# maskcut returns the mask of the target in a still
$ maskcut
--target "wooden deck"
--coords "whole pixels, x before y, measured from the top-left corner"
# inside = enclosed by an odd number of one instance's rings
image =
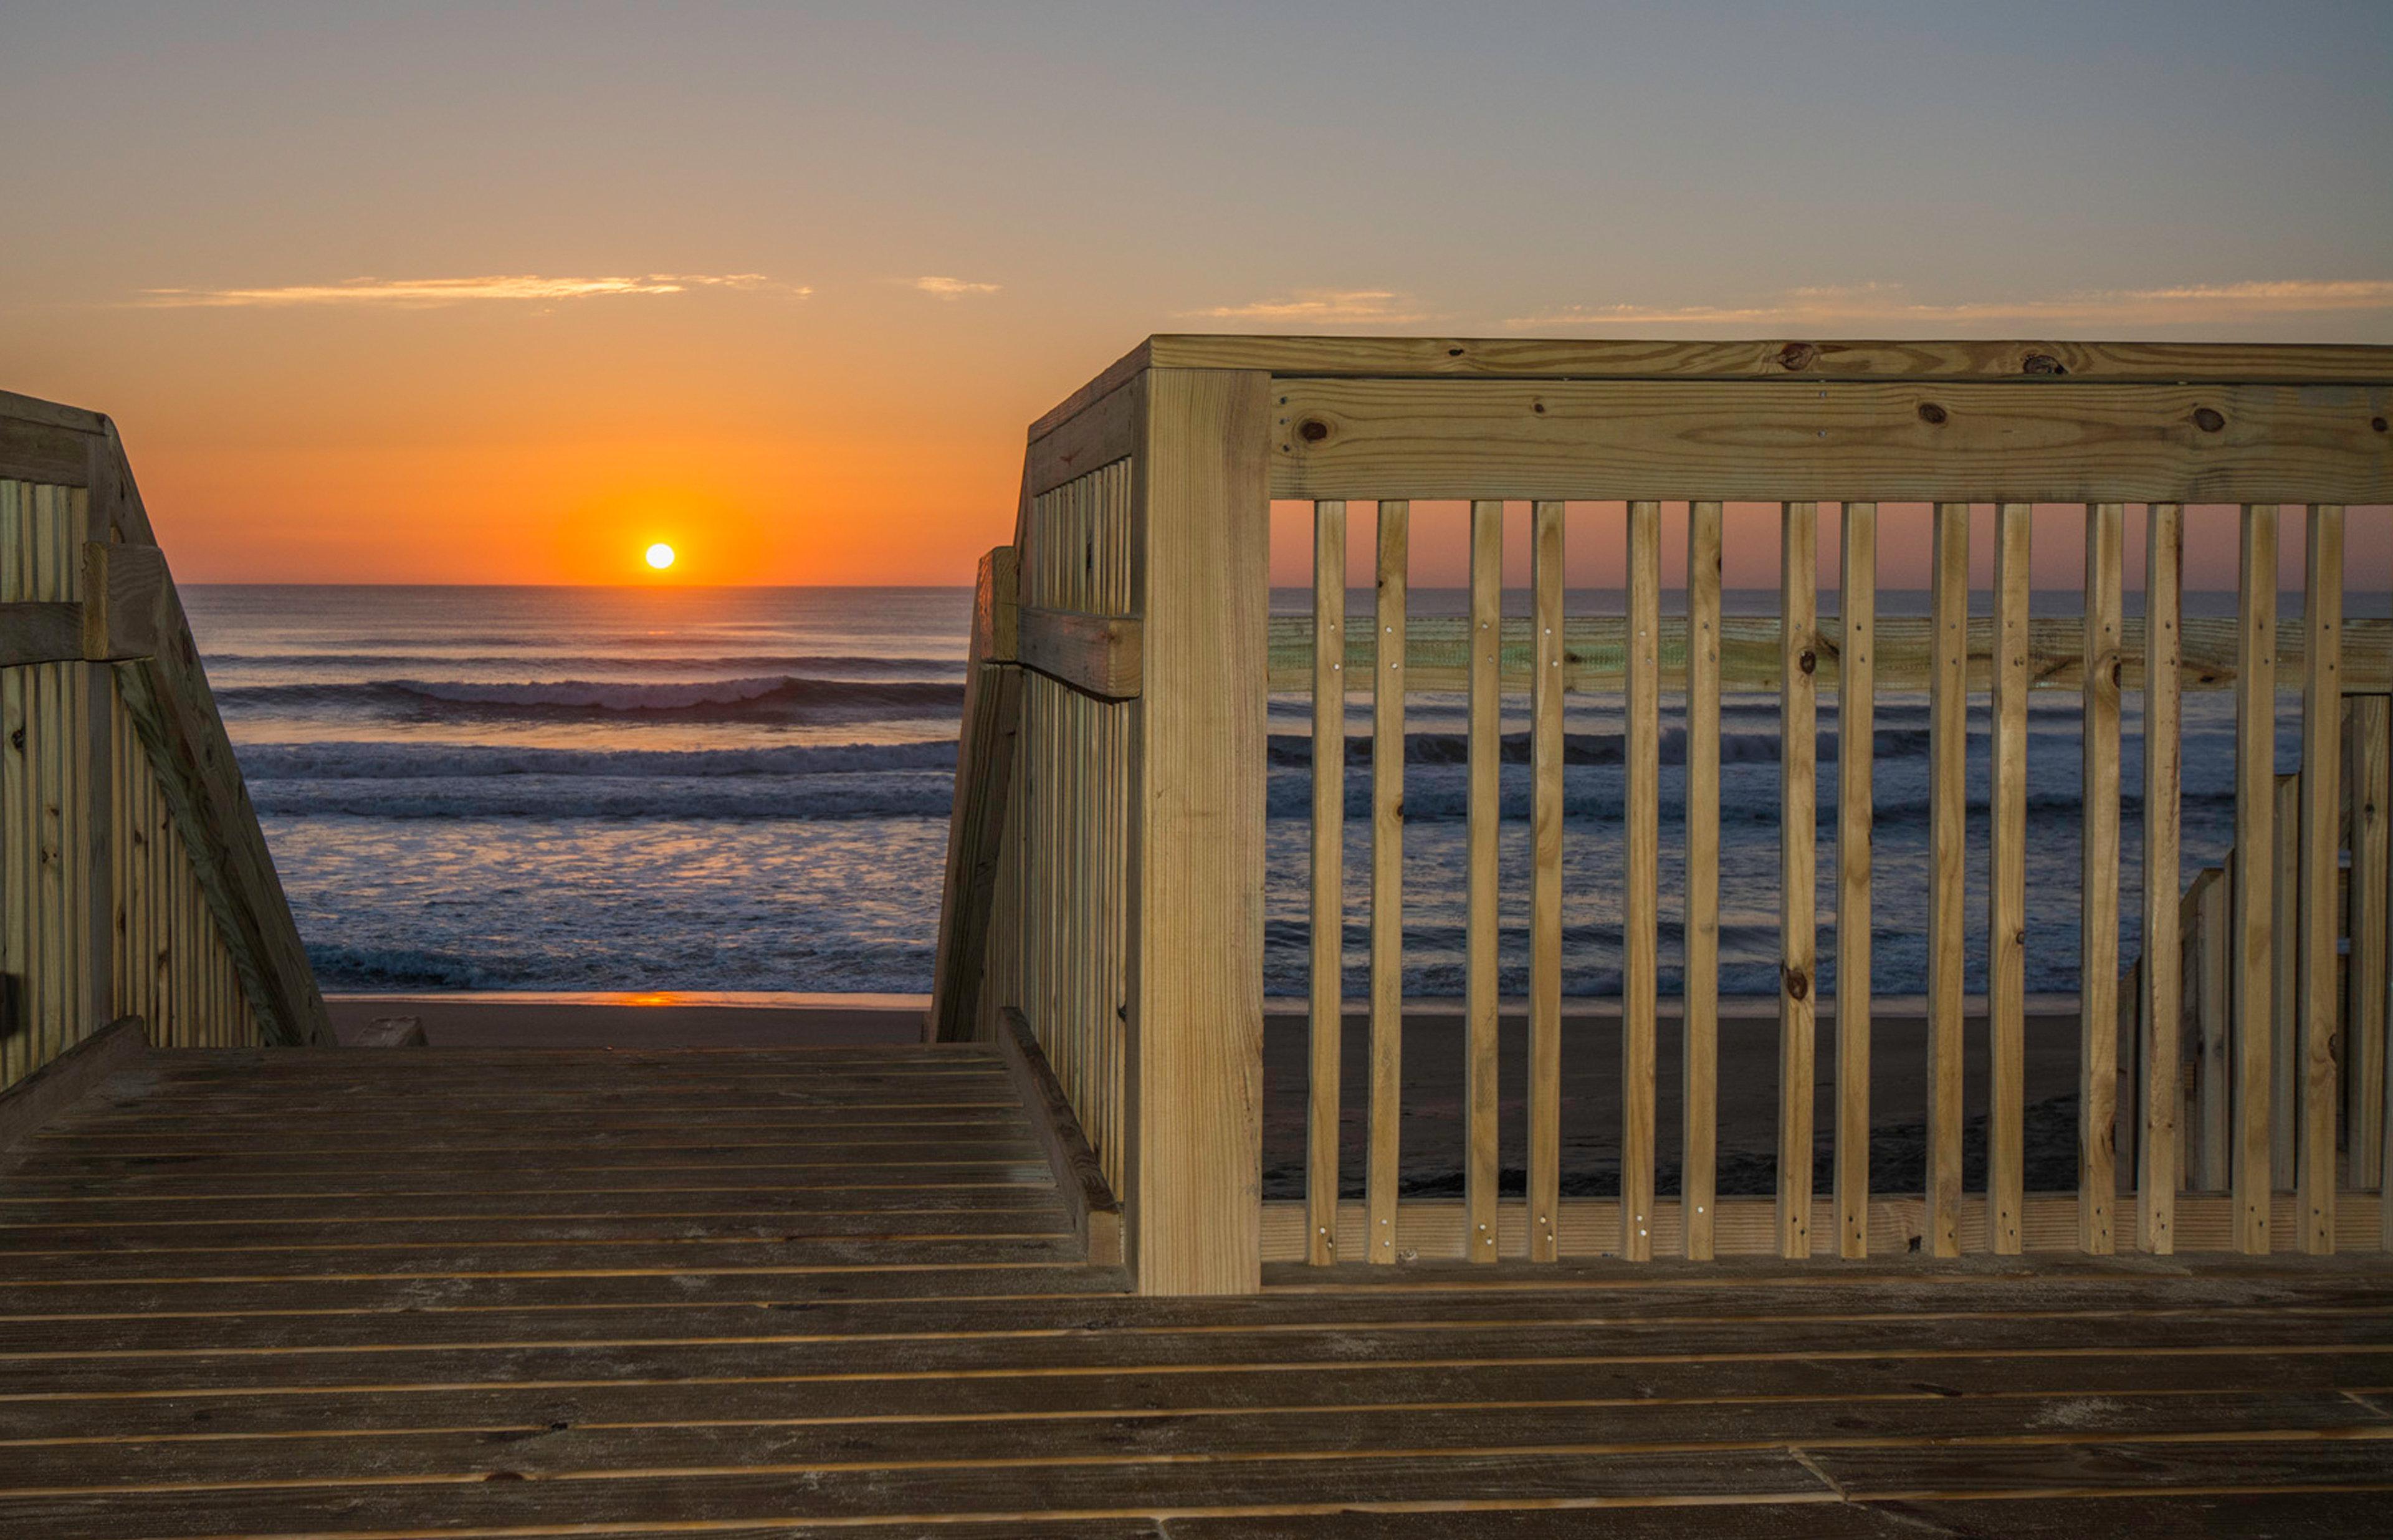
[[[781,1540],[822,1533],[1140,1536],[2356,1534],[2393,1533],[2393,1271],[2384,1257],[2100,1262],[2063,1258],[1754,1264],[1272,1270],[1261,1299],[1131,1299],[1119,1270],[1085,1265],[1015,1083],[993,1052],[963,1047],[791,1051],[199,1051],[150,1056],[19,1146],[0,1166],[0,1534],[21,1536],[709,1534]]]

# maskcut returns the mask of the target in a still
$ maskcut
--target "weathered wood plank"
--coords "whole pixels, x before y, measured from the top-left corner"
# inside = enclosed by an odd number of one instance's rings
[[[39,1447],[13,1454],[10,1490],[58,1494],[172,1486],[216,1496],[297,1481],[336,1487],[364,1455],[382,1481],[492,1481],[513,1476],[570,1483],[608,1470],[698,1471],[878,1465],[884,1467],[1215,1459],[1270,1454],[1291,1457],[1404,1450],[1436,1455],[1461,1450],[1690,1452],[1723,1445],[1799,1445],[1808,1450],[2000,1439],[2024,1426],[2066,1429],[2042,1437],[2057,1442],[2253,1434],[2332,1436],[2380,1429],[2387,1420],[2338,1392],[2120,1398],[2084,1406],[2063,1397],[1909,1398],[1890,1403],[1582,1404],[1353,1408],[1328,1418],[1313,1412],[1258,1409],[1232,1418],[1168,1410],[1013,1419],[934,1417],[876,1421],[801,1418],[733,1426],[530,1429],[531,1437],[493,1440],[479,1430],[430,1430],[365,1439],[283,1439],[244,1446],[220,1440]]]

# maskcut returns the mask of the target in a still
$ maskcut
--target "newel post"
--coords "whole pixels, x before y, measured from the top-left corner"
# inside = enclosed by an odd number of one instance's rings
[[[1144,685],[1137,706],[1134,828],[1129,889],[1127,1257],[1142,1294],[1242,1293],[1261,1287],[1262,978],[1269,516],[1269,374],[1247,370],[1149,370],[1137,443],[1131,605],[1144,625]]]

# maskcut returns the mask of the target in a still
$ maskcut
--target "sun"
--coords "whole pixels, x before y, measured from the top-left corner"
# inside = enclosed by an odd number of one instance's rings
[[[650,568],[661,571],[673,567],[676,559],[676,553],[671,544],[660,542],[649,545],[645,552],[646,562]]]

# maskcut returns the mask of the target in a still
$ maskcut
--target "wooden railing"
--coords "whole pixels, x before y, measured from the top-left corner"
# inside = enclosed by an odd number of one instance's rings
[[[2347,687],[2386,687],[2385,629],[2342,623],[2344,507],[2393,502],[2393,349],[2037,344],[1589,343],[1155,337],[1033,427],[1017,540],[1025,595],[1011,667],[1024,673],[1019,716],[968,720],[938,990],[942,1035],[987,1035],[992,1010],[1024,1010],[1119,1189],[1139,1286],[1159,1292],[1253,1288],[1262,1259],[1774,1254],[2300,1247],[2383,1245],[2382,1152],[2339,1168],[2339,1119],[2368,1100],[2346,1068],[2387,1063],[2383,1044],[2336,1041],[2341,710]],[[1342,778],[1315,782],[1306,1199],[1259,1201],[1264,703],[1271,688],[1313,691],[1316,767],[1341,766],[1348,698],[1373,699],[1368,1087],[1363,1202],[1339,1198]],[[1400,1201],[1404,698],[1413,691],[1469,695],[1462,1198]],[[1625,717],[1620,1196],[1561,1196],[1563,703],[1580,689],[1620,690]],[[2224,920],[2230,1094],[2223,1172],[2180,1170],[2179,696],[2189,688],[2236,692],[2235,847],[2273,853],[2280,684],[2300,687],[2304,743],[2292,930],[2275,922],[2272,860],[2245,862]],[[1717,1192],[1720,696],[1759,688],[1781,702],[1777,1194],[1754,1199]],[[1915,1194],[1868,1186],[1873,705],[1883,688],[1928,695],[1932,868],[1928,905],[1926,1180]],[[2055,687],[2082,698],[2084,839],[2078,1172],[2074,1192],[2027,1193],[2022,1155],[2027,693]],[[1497,704],[1514,690],[1531,714],[1526,1198],[1498,1192]],[[1813,1192],[1813,1072],[1818,1025],[1814,724],[1823,686],[1838,700],[1834,1184]],[[1413,502],[1468,502],[1471,610],[1458,624],[1407,617],[1405,554]],[[1660,920],[1667,907],[1684,923],[1680,1192],[1656,1192]],[[2184,507],[2240,504],[2240,617],[2214,626],[2181,614]],[[1566,617],[1560,571],[1568,506],[1603,502],[1628,573],[1624,615]],[[1775,505],[1783,581],[1774,619],[1722,613],[1723,505]],[[1988,925],[1988,1158],[1983,1190],[1963,1190],[1964,945]],[[2086,620],[2030,618],[2027,558],[2033,506],[2082,509]],[[2121,692],[2139,691],[2145,729],[2141,953],[2120,956]],[[1313,504],[1316,608],[1309,627],[1265,620],[1269,502]],[[1920,621],[1875,615],[1880,524],[1917,518],[1930,533],[1930,614]],[[1659,702],[1669,692],[1687,711],[1684,887],[1660,886]],[[2284,503],[2304,504],[2308,569],[2303,620],[2284,635],[2276,618],[2277,534]],[[1345,530],[1359,502],[1378,523],[1379,594],[1366,630],[1344,613]],[[1967,704],[1991,696],[1991,841],[1966,842]],[[1499,610],[1505,502],[1531,504],[1532,615],[1508,625]],[[1687,616],[1659,613],[1664,510],[1687,525]],[[1997,560],[1991,615],[1969,616],[1968,529],[1990,509]],[[1841,614],[1821,620],[1814,577],[1824,506],[1840,542]],[[2125,532],[2131,511],[2147,530],[2144,617],[2125,615]],[[2123,1065],[2117,978],[2139,959],[2138,1038]],[[1965,877],[1984,861],[1990,909],[1968,913]],[[2293,957],[2294,1010],[2275,998],[2278,948]],[[2290,1069],[2291,1160],[2275,1125]],[[1005,691],[975,685],[974,708],[1004,713]],[[2354,1011],[2354,1030],[2383,1034],[2379,1009]]]
[[[177,594],[111,424],[96,414],[0,392],[0,1089],[21,1079],[120,1017],[138,1017],[158,1047],[330,1041],[324,1009],[218,717]]]

